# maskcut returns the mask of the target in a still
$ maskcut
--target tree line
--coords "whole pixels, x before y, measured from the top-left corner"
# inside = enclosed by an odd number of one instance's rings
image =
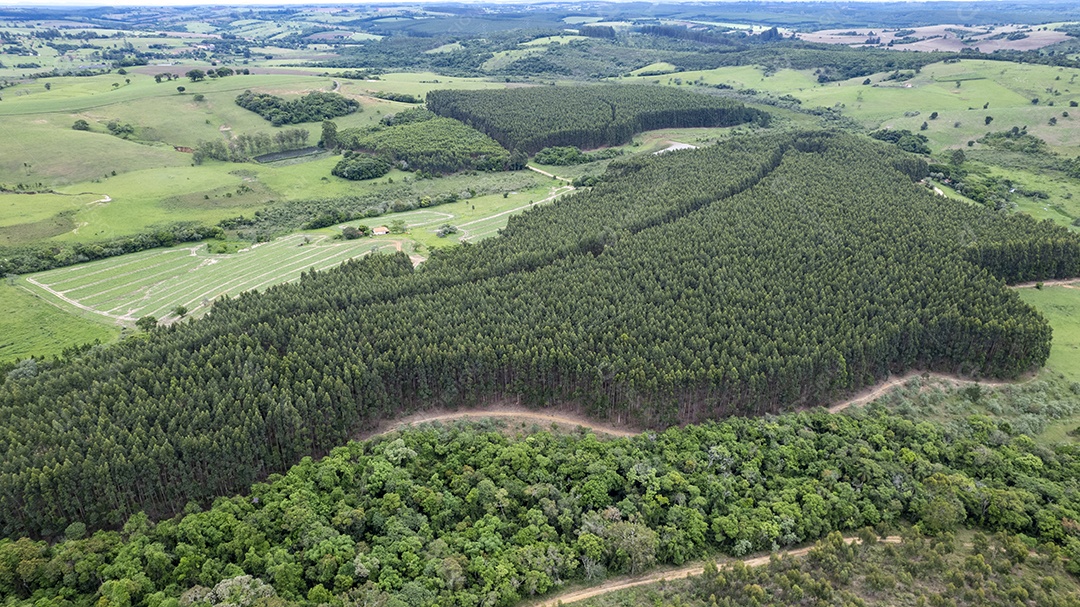
[[[890,374],[918,368],[1009,378],[1043,364],[1049,352],[1050,326],[1004,285],[1002,278],[1048,279],[1080,275],[1080,239],[1053,224],[934,197],[910,180],[927,175],[925,163],[893,147],[853,136],[815,132],[739,138],[700,151],[614,161],[602,184],[511,219],[501,237],[437,254],[417,270],[404,254],[371,257],[270,290],[217,301],[207,316],[40,370],[35,377],[9,378],[1,385],[0,527],[6,533],[57,534],[76,519],[93,528],[118,525],[131,513],[170,514],[189,501],[230,494],[309,455],[326,452],[375,420],[425,406],[465,406],[499,397],[535,404],[567,403],[588,414],[658,426],[735,414],[826,404]]]
[[[727,99],[691,93],[671,88],[627,85],[598,85],[573,88],[545,87],[493,90],[432,90],[427,95],[427,108],[438,115],[456,119],[485,133],[508,149],[533,154],[546,147],[569,146],[588,148],[619,145],[628,142],[635,133],[647,130],[678,127],[729,126],[748,122],[767,123],[768,114]]]
[[[82,243],[74,242],[66,243],[54,242],[14,247],[0,247],[0,274],[27,274],[160,247],[172,246],[181,243],[221,237],[224,233],[221,227],[200,225],[194,222],[177,222],[138,234],[103,241]]]

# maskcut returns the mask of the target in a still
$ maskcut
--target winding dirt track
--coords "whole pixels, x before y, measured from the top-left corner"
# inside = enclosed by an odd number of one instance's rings
[[[597,423],[583,416],[557,412],[543,413],[511,405],[499,405],[491,408],[459,410],[458,411],[422,412],[411,415],[396,421],[390,426],[378,429],[357,438],[362,439],[385,434],[414,425],[438,421],[499,418],[584,427],[599,433],[620,437],[631,437],[640,434],[642,430],[625,427],[621,428]]]
[[[617,426],[599,423],[584,416],[561,412],[541,412],[510,404],[496,404],[488,408],[478,408],[449,411],[442,410],[421,412],[399,419],[390,424],[362,434],[355,438],[361,440],[385,434],[415,425],[438,421],[497,418],[584,427],[596,432],[618,437],[636,436],[646,430],[627,425]],[[948,374],[913,372],[904,375],[888,379],[828,408],[829,413],[838,413],[850,407],[867,404],[913,379],[934,380],[956,387],[978,384],[987,387],[999,387],[1015,383],[1006,381],[991,381],[967,379]]]
[[[911,372],[910,373],[890,379],[869,388],[844,401],[834,404],[828,408],[830,413],[837,413],[852,406],[864,405],[886,394],[895,388],[915,378],[932,379],[941,381],[950,384],[955,387],[967,386],[977,384],[989,387],[999,387],[1011,384],[1015,382],[992,380],[972,380],[949,374],[935,373]]]
[[[638,586],[655,583],[664,580],[681,579],[702,574],[704,570],[704,563],[699,562],[679,569],[655,572],[639,576],[614,579],[592,588],[565,592],[535,604],[534,607],[556,607],[557,605],[573,603],[597,596]],[[767,565],[773,555],[765,555],[741,560],[743,564],[749,567],[755,567]],[[805,555],[812,550],[812,546],[789,551],[780,552],[779,555],[787,557],[797,557]],[[903,541],[899,536],[890,536],[879,541],[897,545]],[[848,537],[843,540],[848,544],[861,542],[858,537]],[[718,564],[719,570],[730,566],[734,561]]]

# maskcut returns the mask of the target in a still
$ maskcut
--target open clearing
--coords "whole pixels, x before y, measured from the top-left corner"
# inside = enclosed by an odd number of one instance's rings
[[[34,293],[113,321],[130,322],[147,315],[163,318],[170,317],[177,306],[185,306],[193,316],[203,312],[213,300],[223,295],[234,295],[251,290],[261,290],[273,285],[297,280],[302,272],[312,269],[325,270],[375,250],[399,247],[395,241],[363,240],[332,242],[326,237],[297,234],[227,255],[210,254],[206,244],[154,250],[28,275],[24,284]]]
[[[41,297],[15,285],[9,285],[6,281],[0,284],[0,362],[32,356],[45,357],[61,354],[63,350],[77,344],[88,344],[96,342],[107,343],[114,341],[120,333],[120,328],[89,319],[52,305]]]

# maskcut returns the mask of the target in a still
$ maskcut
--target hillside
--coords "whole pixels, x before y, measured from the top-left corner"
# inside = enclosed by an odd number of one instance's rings
[[[93,527],[116,526],[134,511],[168,516],[186,502],[230,494],[309,455],[327,452],[376,420],[413,409],[507,399],[548,406],[561,402],[598,417],[629,419],[655,427],[737,413],[756,413],[823,404],[892,373],[915,367],[1009,378],[1042,365],[1049,352],[1050,327],[990,272],[1032,281],[1080,275],[1080,239],[1056,226],[935,197],[910,182],[927,168],[900,151],[859,138],[822,132],[732,140],[717,147],[617,162],[599,186],[513,219],[500,237],[434,257],[417,271],[405,255],[375,256],[326,273],[306,273],[300,282],[217,302],[208,316],[6,382],[0,388],[0,424],[4,437],[0,481],[0,519],[5,533],[56,534],[77,519]]]
[[[61,598],[77,606],[106,602],[172,606],[206,600],[209,603],[247,604],[262,597],[273,604],[315,605],[334,602],[418,607],[490,604],[499,607],[556,591],[568,584],[595,584],[608,575],[638,574],[660,564],[677,565],[719,553],[740,557],[762,550],[775,550],[866,526],[887,530],[915,523],[902,546],[846,546],[833,535],[804,559],[788,559],[753,572],[738,567],[672,586],[663,604],[710,605],[710,594],[734,604],[851,604],[858,595],[914,604],[913,595],[1014,596],[1018,586],[1040,605],[1075,605],[1075,582],[1064,570],[1075,571],[1073,523],[1080,516],[1080,502],[1072,488],[1079,461],[1075,445],[1046,448],[983,417],[949,427],[921,422],[918,425],[881,409],[858,415],[834,415],[821,411],[762,419],[732,418],[727,421],[601,441],[591,432],[564,433],[478,426],[412,428],[364,442],[351,442],[317,463],[307,458],[284,475],[253,486],[248,494],[216,500],[205,512],[192,505],[186,514],[158,523],[136,514],[119,530],[89,534],[80,522],[65,529],[66,540],[51,544],[0,539],[0,593],[20,607]],[[963,526],[1009,534],[990,542],[975,535],[971,549],[959,544],[951,535]],[[627,595],[612,604],[646,604]],[[927,532],[941,536],[929,544],[918,536]],[[656,589],[638,591],[649,604]]]
[[[730,126],[749,122],[768,123],[768,114],[726,99],[657,87],[607,85],[571,88],[538,88],[483,91],[441,90],[428,92],[427,107],[436,114],[460,120],[487,134],[507,148],[533,154],[548,146],[575,146],[587,148],[618,145],[628,142],[634,133],[661,128]]]

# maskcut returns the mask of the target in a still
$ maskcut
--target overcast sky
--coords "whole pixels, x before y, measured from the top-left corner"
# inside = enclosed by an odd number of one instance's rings
[[[302,5],[345,6],[352,4],[378,4],[377,0],[359,0],[355,2],[313,2],[309,0],[279,0],[272,2],[256,0],[237,0],[226,2],[208,2],[204,0],[112,0],[105,2],[98,0],[22,0],[16,3],[0,3],[3,8],[14,8],[30,6],[76,6],[80,7],[95,6],[143,6],[188,5],[245,6],[278,6],[284,4]],[[470,0],[406,0],[398,3],[392,1],[387,3],[408,4],[415,4],[450,1],[455,2],[466,2]],[[915,4],[938,1],[962,1],[974,3],[983,2],[996,2],[1001,0],[915,0]],[[485,3],[532,3],[540,0],[484,0]],[[856,2],[892,2],[896,0],[856,0]],[[735,2],[744,0],[703,0],[710,2]],[[798,2],[831,1],[829,0],[786,0]],[[621,0],[607,0],[616,2]]]

